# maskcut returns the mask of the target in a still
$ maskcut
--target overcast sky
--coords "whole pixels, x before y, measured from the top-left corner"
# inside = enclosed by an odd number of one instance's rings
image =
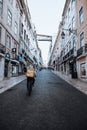
[[[65,0],[28,0],[30,13],[31,15],[32,22],[33,22],[36,28],[37,34],[39,34],[52,35],[54,40],[55,38],[58,30],[58,26],[61,20],[62,16],[63,8],[64,8]],[[42,52],[42,54],[44,62],[47,62],[48,51],[49,49],[50,42],[39,42],[39,46]]]

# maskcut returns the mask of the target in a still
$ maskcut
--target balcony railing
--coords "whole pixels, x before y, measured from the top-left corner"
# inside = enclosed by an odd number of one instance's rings
[[[85,54],[86,52],[87,54],[87,45],[86,43],[84,47],[83,45],[80,49],[78,49],[77,53],[77,57],[78,57]]]
[[[63,58],[63,60],[65,60],[69,58],[74,52],[74,51],[73,47]]]

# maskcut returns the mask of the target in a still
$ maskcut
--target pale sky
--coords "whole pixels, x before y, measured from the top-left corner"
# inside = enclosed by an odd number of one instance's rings
[[[31,16],[32,21],[34,24],[36,28],[37,34],[51,35],[53,36],[53,40],[55,39],[58,29],[58,27],[62,17],[63,7],[64,9],[65,0],[28,0],[29,4],[29,8]],[[49,49],[50,42],[40,42],[38,43],[42,53],[43,61],[46,62],[47,62],[48,51]]]

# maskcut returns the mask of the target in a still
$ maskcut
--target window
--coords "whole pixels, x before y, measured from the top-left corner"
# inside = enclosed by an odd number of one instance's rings
[[[7,17],[7,23],[11,28],[12,24],[12,14],[8,8]]]
[[[73,40],[73,47],[76,48],[76,39],[74,35]]]
[[[17,48],[17,44],[18,43],[14,42],[14,48]]]
[[[79,18],[80,24],[82,24],[84,19],[83,16],[83,8],[82,6],[79,12]]]
[[[68,8],[68,20],[70,16],[70,8]]]
[[[69,37],[71,34],[71,23],[68,28],[69,30]]]
[[[0,43],[1,41],[1,32],[2,28],[0,26]]]
[[[6,40],[6,47],[10,49],[11,47],[11,38],[7,33]]]
[[[28,42],[28,35],[26,35],[26,42]]]
[[[75,0],[72,0],[71,3],[71,8],[74,9],[75,4]]]
[[[18,30],[18,25],[15,21],[15,27],[14,31],[17,36]]]
[[[26,30],[24,30],[24,41],[26,38]]]
[[[21,32],[23,35],[23,24],[21,24]]]
[[[3,6],[3,0],[0,0],[0,16],[2,14]]]
[[[84,33],[83,31],[80,35],[80,47],[84,46]]]
[[[15,8],[16,8],[15,12],[17,19],[18,17],[19,11],[18,7],[18,3],[16,3]]]
[[[72,20],[72,29],[76,28],[75,27],[75,17],[73,17]]]
[[[74,54],[76,57],[76,41],[74,36],[73,38],[73,42]]]
[[[69,43],[69,50],[71,50],[71,40]]]
[[[65,50],[66,48],[66,55],[68,52],[68,46],[67,44]]]
[[[87,64],[83,63],[80,65],[81,71],[81,77],[85,77],[86,75],[86,65]]]

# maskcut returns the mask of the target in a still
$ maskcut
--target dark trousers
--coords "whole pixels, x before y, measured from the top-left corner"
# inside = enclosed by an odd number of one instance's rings
[[[30,87],[32,87],[33,83],[34,85],[35,79],[34,78],[28,77],[27,78],[27,88]],[[30,86],[29,87],[29,85],[30,85]]]

